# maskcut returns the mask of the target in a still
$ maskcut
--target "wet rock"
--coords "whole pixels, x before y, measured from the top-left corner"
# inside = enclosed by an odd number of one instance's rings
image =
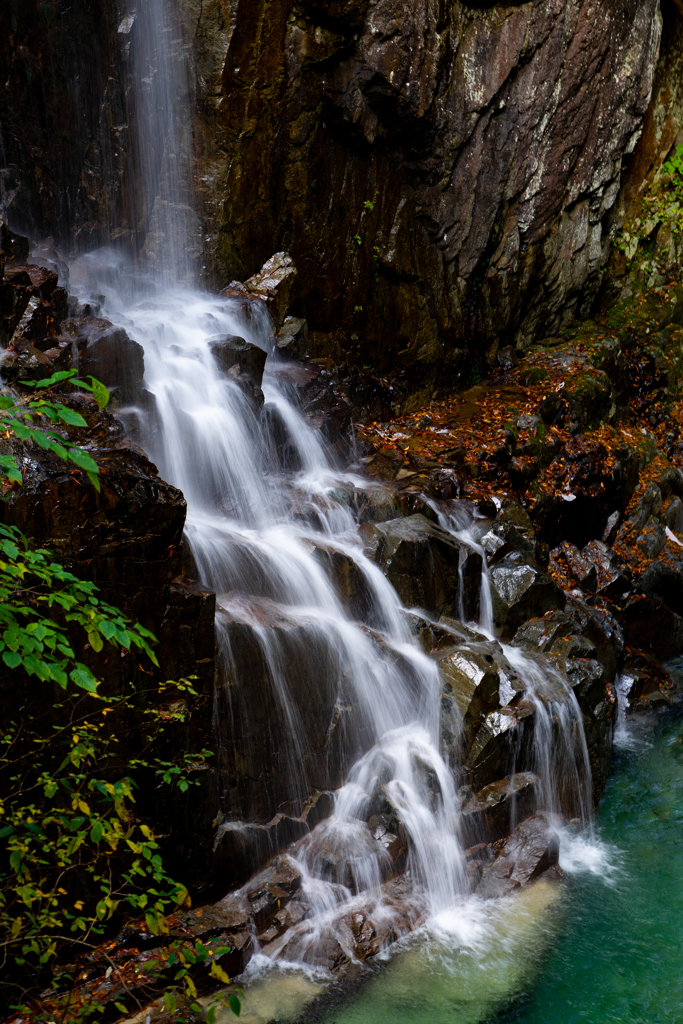
[[[550,569],[555,577],[561,579],[566,587],[578,586],[586,594],[595,592],[597,585],[597,570],[594,564],[582,556],[577,547],[566,541],[550,552]]]
[[[683,619],[661,601],[643,594],[636,594],[630,598],[620,612],[620,621],[623,629],[625,641],[630,647],[646,651],[663,660],[674,656],[683,651]]]
[[[559,837],[543,816],[536,816],[521,823],[504,845],[500,854],[493,864],[486,868],[476,891],[481,898],[495,898],[507,895],[533,881],[559,861]]]
[[[533,619],[519,627],[512,640],[513,645],[534,653],[549,652],[556,637],[562,637],[574,628],[574,623],[570,617],[561,612],[549,612],[541,618]]]
[[[681,499],[683,498],[683,472],[677,466],[670,466],[660,477],[658,481],[658,485],[662,496],[662,500],[665,501],[673,495]]]
[[[666,499],[659,517],[660,522],[665,528],[667,527],[675,533],[679,534],[683,533],[683,502],[679,496],[675,495]]]
[[[399,499],[394,489],[388,486],[377,485],[363,490],[355,490],[354,495],[356,501],[357,515],[360,523],[375,523],[384,522],[396,518],[399,512]]]
[[[637,580],[637,586],[639,591],[646,596],[662,603],[672,612],[679,616],[683,616],[683,561],[669,556],[652,562]]]
[[[106,385],[110,390],[115,389],[118,400],[123,403],[134,403],[141,395],[144,366],[144,353],[141,345],[130,338],[123,328],[113,326],[109,321],[94,317],[65,320],[60,327],[63,336],[74,341],[77,352],[77,372],[85,378],[91,375]]]
[[[436,653],[441,679],[442,690],[441,703],[441,748],[454,766],[463,752],[467,758],[474,740],[488,714],[508,703],[524,687],[514,671],[502,656],[492,645],[485,643],[468,642],[456,648],[441,650]]]
[[[28,286],[32,295],[44,299],[49,299],[55,291],[58,285],[58,274],[43,267],[15,262],[5,266],[5,279],[12,283]]]
[[[558,655],[565,659],[576,658],[582,658],[584,659],[593,658],[596,653],[594,645],[586,638],[582,636],[574,634],[569,634],[568,636],[556,637],[550,647],[550,653]]]
[[[482,560],[463,546],[459,548],[451,536],[420,514],[378,524],[376,528],[381,537],[375,558],[407,607],[419,607],[437,615],[458,615],[459,600],[463,600],[466,618],[473,618],[478,602]],[[462,584],[459,571],[460,561],[465,563],[462,572]]]
[[[294,20],[289,2],[271,19],[259,0],[251,23],[239,26],[231,42],[232,62],[217,56],[207,96],[217,97],[219,126],[227,147],[210,200],[217,231],[211,253],[231,274],[262,259],[269,239],[293,240],[301,275],[297,284],[302,309],[315,310],[321,334],[333,336],[337,324],[350,324],[358,340],[345,343],[362,354],[373,338],[372,356],[386,366],[404,364],[438,373],[464,348],[468,283],[489,248],[492,254],[482,281],[482,315],[492,362],[498,346],[558,331],[564,314],[587,303],[604,261],[601,216],[614,205],[622,156],[643,119],[659,37],[654,5],[621,0],[597,30],[587,0],[571,0],[562,15],[513,3],[507,18],[460,3],[441,11],[426,4],[370,7],[360,2],[324,4],[307,0],[304,19]],[[332,227],[329,196],[350,193],[356,198],[335,212],[333,253],[320,246],[322,226]],[[560,159],[571,136],[583,159],[570,165]],[[618,72],[625,52],[633,54],[633,74],[623,81]],[[526,182],[545,202],[528,209]],[[260,147],[250,126],[257,121],[268,144]],[[454,281],[456,300],[447,299],[446,279]],[[242,68],[258,67],[257,78],[246,80]],[[597,67],[601,86],[588,102]],[[490,118],[490,96],[504,105]],[[528,258],[535,267],[531,280],[522,268]],[[518,149],[505,147],[508,138],[524,140]],[[575,53],[568,39],[586,40]],[[456,140],[452,148],[437,145],[444,138]],[[259,65],[259,55],[268,51],[267,67]],[[438,182],[453,182],[446,194]],[[529,248],[521,259],[522,236]]]
[[[661,490],[656,484],[649,484],[637,504],[636,509],[628,519],[624,521],[617,534],[617,542],[627,540],[629,536],[633,538],[637,536],[652,517],[656,518],[661,511],[663,502]]]
[[[28,238],[19,234],[12,232],[6,223],[3,220],[0,224],[0,244],[5,260],[10,261],[14,261],[18,264],[23,264],[28,260],[30,247]]]
[[[216,830],[214,839],[213,860],[216,875],[225,887],[240,885],[256,867],[267,864],[276,852],[284,849],[307,835],[315,824],[331,813],[333,802],[332,793],[315,793],[307,803],[301,815],[295,816],[279,812],[266,824],[250,821],[222,820]],[[232,784],[238,790],[243,780],[239,778]],[[257,810],[268,806],[263,799],[261,805],[255,804]],[[227,804],[229,797],[224,795],[223,803]]]
[[[517,629],[524,621],[541,615],[551,609],[562,610],[566,602],[564,591],[537,565],[524,561],[521,556],[514,553],[506,556],[490,568],[491,595],[493,608],[493,621],[495,630],[504,640],[511,639]]]
[[[515,349],[511,346],[506,346],[500,349],[497,354],[497,361],[500,367],[505,371],[513,369],[518,364],[518,358]]]
[[[322,924],[304,920],[293,928],[285,944],[278,938],[262,951],[268,955],[278,952],[280,958],[291,961],[301,960],[305,963],[322,967],[334,974],[340,973],[352,961],[366,961],[423,923],[427,915],[427,909],[419,895],[415,894],[408,879],[402,878],[383,883],[380,900],[373,894],[364,894],[354,900],[352,907],[345,913]]]
[[[259,272],[243,283],[249,295],[266,300],[270,314],[277,327],[282,325],[290,305],[293,286],[296,275],[296,269],[292,257],[284,252],[279,252],[270,257],[264,264]]]
[[[232,930],[245,930],[250,924],[250,907],[245,899],[240,901],[228,898],[224,903],[219,903],[214,906],[209,905],[178,914],[180,924],[195,936],[204,940]]]
[[[674,682],[668,670],[662,667],[656,657],[643,651],[630,651],[626,658],[624,665],[624,680],[631,684],[623,688],[628,704],[627,713],[649,708],[655,701],[659,701],[661,695],[667,698],[674,690]]]
[[[314,875],[327,881],[339,883],[352,891],[360,891],[367,886],[367,878],[377,874],[378,858],[384,861],[385,868],[389,866],[389,856],[387,849],[391,844],[391,839],[384,843],[379,842],[365,821],[342,821],[328,819],[317,826],[314,830],[291,848],[293,856],[303,857]],[[381,839],[388,833],[376,824],[375,829]]]
[[[522,702],[519,706],[502,708],[485,716],[465,756],[463,767],[464,776],[469,784],[474,790],[478,790],[493,780],[505,776],[513,763],[513,752],[518,745],[519,727],[524,718],[534,714],[533,704]]]
[[[319,542],[316,546],[316,554],[325,566],[334,583],[337,594],[340,600],[347,608],[351,617],[359,621],[367,621],[369,611],[372,607],[374,596],[366,577],[360,569],[357,563],[351,556],[327,546]]]
[[[621,518],[621,513],[618,511],[614,511],[609,516],[606,523],[602,538],[603,543],[611,547],[617,535],[619,525]]]
[[[489,843],[499,839],[510,832],[512,825],[527,818],[533,814],[535,808],[537,776],[529,772],[521,772],[489,784],[468,800],[462,808],[459,827],[462,845],[469,846],[484,841]]]
[[[306,355],[308,350],[308,325],[307,320],[295,317],[287,316],[275,336],[275,342],[278,350],[283,356],[300,359]]]
[[[261,386],[264,368],[268,353],[238,336],[230,335],[210,339],[209,345],[213,356],[221,370],[242,375],[251,380],[257,387]]]
[[[465,643],[469,641],[479,641],[484,639],[482,635],[457,620],[442,615],[437,623],[428,620],[413,611],[408,613],[408,627],[412,635],[416,637],[425,653],[431,653],[451,647],[455,644]]]
[[[609,549],[603,541],[593,540],[586,545],[581,553],[584,561],[595,567],[596,573],[596,592],[605,597],[616,600],[625,598],[632,592],[633,588],[630,571],[617,554]]]
[[[639,535],[638,535],[635,543],[640,556],[648,560],[656,557],[664,548],[666,544],[666,534],[664,528],[654,515],[648,519]]]

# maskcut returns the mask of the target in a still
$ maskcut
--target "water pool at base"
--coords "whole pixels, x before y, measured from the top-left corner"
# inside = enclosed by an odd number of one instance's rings
[[[631,748],[617,750],[614,769],[597,818],[601,839],[621,850],[611,886],[590,873],[575,877],[568,888],[560,937],[541,966],[535,985],[507,1011],[494,1017],[495,1024],[604,1024],[659,1024],[683,1021],[683,718],[679,715],[633,727]]]
[[[613,772],[596,821],[598,841],[593,849],[570,844],[565,860],[567,883],[562,889],[542,884],[496,908],[469,907],[458,923],[445,921],[428,939],[397,955],[361,990],[357,998],[325,1015],[323,1024],[578,1024],[660,1024],[683,1021],[683,716],[669,716],[632,725],[628,744],[616,750]]]

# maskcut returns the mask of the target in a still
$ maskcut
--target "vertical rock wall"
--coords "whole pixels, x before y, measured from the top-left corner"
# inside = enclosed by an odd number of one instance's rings
[[[660,39],[659,0],[537,0],[524,4],[447,4],[434,0],[303,0],[273,5],[262,0],[204,1],[193,5],[204,101],[203,195],[209,228],[206,241],[218,281],[249,275],[276,249],[290,250],[301,272],[295,311],[310,320],[312,352],[352,356],[372,365],[421,364],[427,376],[444,367],[456,370],[493,356],[501,339],[522,341],[554,331],[569,314],[586,309],[599,283],[624,156],[634,149],[647,109]]]
[[[438,0],[290,0],[274,5],[262,0],[179,0],[178,46],[193,45],[196,73],[196,192],[205,223],[203,273],[216,285],[252,274],[274,250],[290,250],[300,271],[294,311],[310,321],[310,352],[348,358],[382,368],[411,364],[426,382],[445,370],[455,377],[492,358],[500,341],[521,343],[556,330],[566,316],[588,309],[604,267],[624,158],[636,145],[648,105],[660,39],[659,0],[534,0],[525,4],[469,3]],[[136,101],[131,79],[144,14],[123,3],[10,0],[0,12],[1,199],[15,225],[82,250],[115,238],[141,249],[150,225],[151,209],[134,191]],[[675,70],[670,60],[659,71],[675,93]],[[152,165],[163,179],[161,152],[152,154]]]

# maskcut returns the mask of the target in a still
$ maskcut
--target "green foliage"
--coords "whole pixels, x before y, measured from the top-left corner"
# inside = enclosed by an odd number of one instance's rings
[[[22,668],[28,675],[55,682],[65,689],[69,680],[77,686],[92,693],[96,691],[97,683],[90,669],[76,658],[68,633],[69,624],[77,624],[84,630],[92,648],[100,652],[105,640],[116,643],[129,650],[133,646],[143,650],[154,664],[158,664],[150,645],[153,635],[141,625],[131,628],[120,612],[97,598],[95,584],[82,581],[64,569],[46,549],[32,550],[28,541],[17,528],[0,525],[0,653],[5,666],[13,669]],[[60,616],[62,622],[55,620],[55,613]]]
[[[4,688],[0,691],[0,970],[6,986],[15,987],[13,1006],[23,1012],[22,1002],[49,965],[57,963],[69,950],[95,946],[122,913],[145,918],[148,930],[155,935],[168,933],[168,911],[190,900],[185,888],[165,872],[157,838],[151,828],[135,815],[135,783],[130,768],[146,770],[159,781],[187,792],[188,769],[203,766],[210,753],[184,754],[180,764],[144,755],[165,724],[184,718],[149,706],[149,694],[104,695],[90,666],[79,660],[75,651],[86,642],[96,655],[110,646],[112,654],[138,648],[155,665],[154,636],[140,624],[133,625],[116,609],[100,600],[94,584],[79,580],[43,549],[35,550],[17,528],[0,525],[0,655],[2,656]],[[49,389],[67,383],[90,390],[101,409],[110,397],[102,384],[92,378],[90,385],[60,372],[34,386],[44,391],[39,397],[23,402],[7,393],[0,396],[0,420],[6,432],[31,441],[84,469],[96,487],[98,470],[95,460],[53,430],[40,428],[45,421],[70,427],[87,426],[77,413],[49,397]],[[210,961],[210,976],[223,983],[229,982],[215,960],[221,953],[199,943],[192,950],[187,944],[172,944],[164,953],[180,962],[173,983],[183,982],[188,994],[196,999],[196,989],[188,968],[205,960]],[[153,716],[155,737],[130,738],[130,719],[141,720],[140,697],[148,697],[147,715]],[[21,473],[13,457],[0,458],[2,489],[22,483]],[[89,999],[78,1011],[62,1012],[62,1020],[86,1017],[102,1008]],[[169,686],[196,696],[189,681],[157,686],[156,697]],[[68,975],[55,975],[55,983],[63,987]],[[123,1003],[115,1004],[122,1013],[129,1012]]]
[[[126,711],[126,701],[69,694],[64,701],[52,704],[47,713],[39,711],[8,722],[3,729],[0,771],[3,792],[8,794],[0,804],[2,838],[8,858],[0,867],[0,927],[5,933],[2,962],[39,967],[47,963],[72,936],[86,940],[103,934],[105,925],[123,901],[136,916],[143,914],[152,934],[168,931],[163,911],[187,900],[186,890],[166,875],[153,831],[134,817],[134,781],[123,771],[107,716]]]
[[[680,178],[679,187],[683,187],[683,144],[670,157],[662,166],[662,173],[666,175],[679,176]]]
[[[683,146],[680,146],[662,166],[660,173],[643,197],[639,217],[635,218],[628,228],[624,228],[617,237],[615,245],[626,256],[629,266],[633,260],[643,272],[650,270],[650,259],[654,245],[652,241],[661,225],[668,225],[674,238],[679,240],[683,239]],[[668,249],[664,249],[662,255],[668,255]]]
[[[96,462],[89,454],[54,429],[43,429],[47,421],[59,426],[86,427],[87,423],[79,413],[60,403],[43,396],[22,402],[7,392],[0,395],[0,428],[25,441],[29,440],[64,460],[68,460],[86,472],[93,486],[99,491],[98,470]],[[91,377],[92,383],[74,379],[76,371],[60,371],[47,378],[37,382],[22,382],[24,386],[43,389],[48,395],[52,388],[68,383],[92,393],[100,410],[106,405],[109,399],[109,393],[103,384]],[[21,483],[21,474],[14,458],[5,456],[0,459],[0,470],[11,482]]]

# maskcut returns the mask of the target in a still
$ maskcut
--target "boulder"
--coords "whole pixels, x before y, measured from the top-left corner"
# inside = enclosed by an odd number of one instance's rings
[[[513,645],[533,653],[540,653],[549,652],[556,638],[564,636],[574,628],[574,621],[562,612],[552,611],[547,613],[541,618],[533,619],[523,624],[516,632],[512,640]]]
[[[530,772],[519,772],[508,777],[491,783],[466,801],[462,809],[459,824],[459,834],[463,845],[468,847],[483,841],[489,843],[499,839],[508,834],[515,823],[524,820],[533,814],[535,808],[537,776]]]
[[[308,353],[308,325],[307,320],[290,316],[286,316],[275,336],[275,341],[278,352],[287,357],[301,359]]]
[[[661,601],[643,594],[636,594],[630,598],[620,612],[620,619],[626,643],[629,647],[646,651],[661,660],[673,657],[683,651],[683,618]]]
[[[339,883],[354,892],[363,891],[365,878],[376,874],[381,862],[389,868],[388,848],[395,836],[380,843],[365,821],[340,821],[332,818],[322,822],[307,836],[289,849],[292,855],[305,861],[311,874],[327,881]],[[382,839],[388,835],[387,830],[376,824],[374,829]]]
[[[404,605],[409,608],[418,607],[438,616],[444,614],[459,617],[460,601],[464,607],[465,618],[474,618],[478,609],[481,574],[481,559],[464,545],[459,546],[452,536],[419,513],[414,515],[377,524],[378,543],[375,559],[398,593]]]
[[[222,371],[236,373],[249,379],[257,388],[261,386],[267,354],[264,350],[240,337],[232,335],[213,337],[209,342],[211,352],[216,362]]]
[[[539,617],[549,610],[562,610],[567,602],[564,592],[537,564],[527,561],[518,553],[512,553],[505,556],[490,568],[490,579],[494,630],[504,640],[511,639],[521,624],[530,618]]]
[[[290,305],[293,287],[297,271],[292,257],[284,252],[278,252],[268,259],[259,272],[243,283],[248,295],[267,301],[270,314],[277,328],[283,324]]]
[[[659,560],[653,561],[637,580],[637,587],[640,592],[650,598],[662,603],[672,612],[679,616],[683,616],[683,562],[671,556],[663,556]]]
[[[116,401],[123,404],[134,403],[141,398],[142,384],[144,373],[144,352],[142,346],[130,338],[123,328],[115,326],[109,321],[95,317],[87,317],[78,319],[72,318],[64,321],[61,326],[62,336],[73,341],[77,352],[77,371],[84,379],[91,375],[106,385],[110,390],[114,389]]]
[[[481,880],[476,890],[477,895],[483,898],[491,898],[505,896],[516,890],[529,884],[550,868],[558,864],[560,844],[558,835],[552,828],[545,817],[538,815],[521,823],[505,843],[497,859],[484,870]]]
[[[499,650],[486,643],[467,642],[457,647],[443,649],[436,652],[442,687],[441,710],[441,749],[454,767],[462,755],[467,756],[474,740],[488,714],[509,703],[516,693],[525,688]]]
[[[0,222],[0,247],[6,261],[14,261],[20,264],[24,263],[28,260],[30,247],[29,241],[26,237],[11,231],[5,221]]]
[[[520,726],[524,719],[534,714],[534,705],[524,701],[517,706],[504,708],[491,712],[485,716],[466,754],[462,769],[468,784],[476,791],[495,780],[505,776],[515,762],[514,755],[519,745]],[[516,762],[520,767],[523,762],[519,757]]]

